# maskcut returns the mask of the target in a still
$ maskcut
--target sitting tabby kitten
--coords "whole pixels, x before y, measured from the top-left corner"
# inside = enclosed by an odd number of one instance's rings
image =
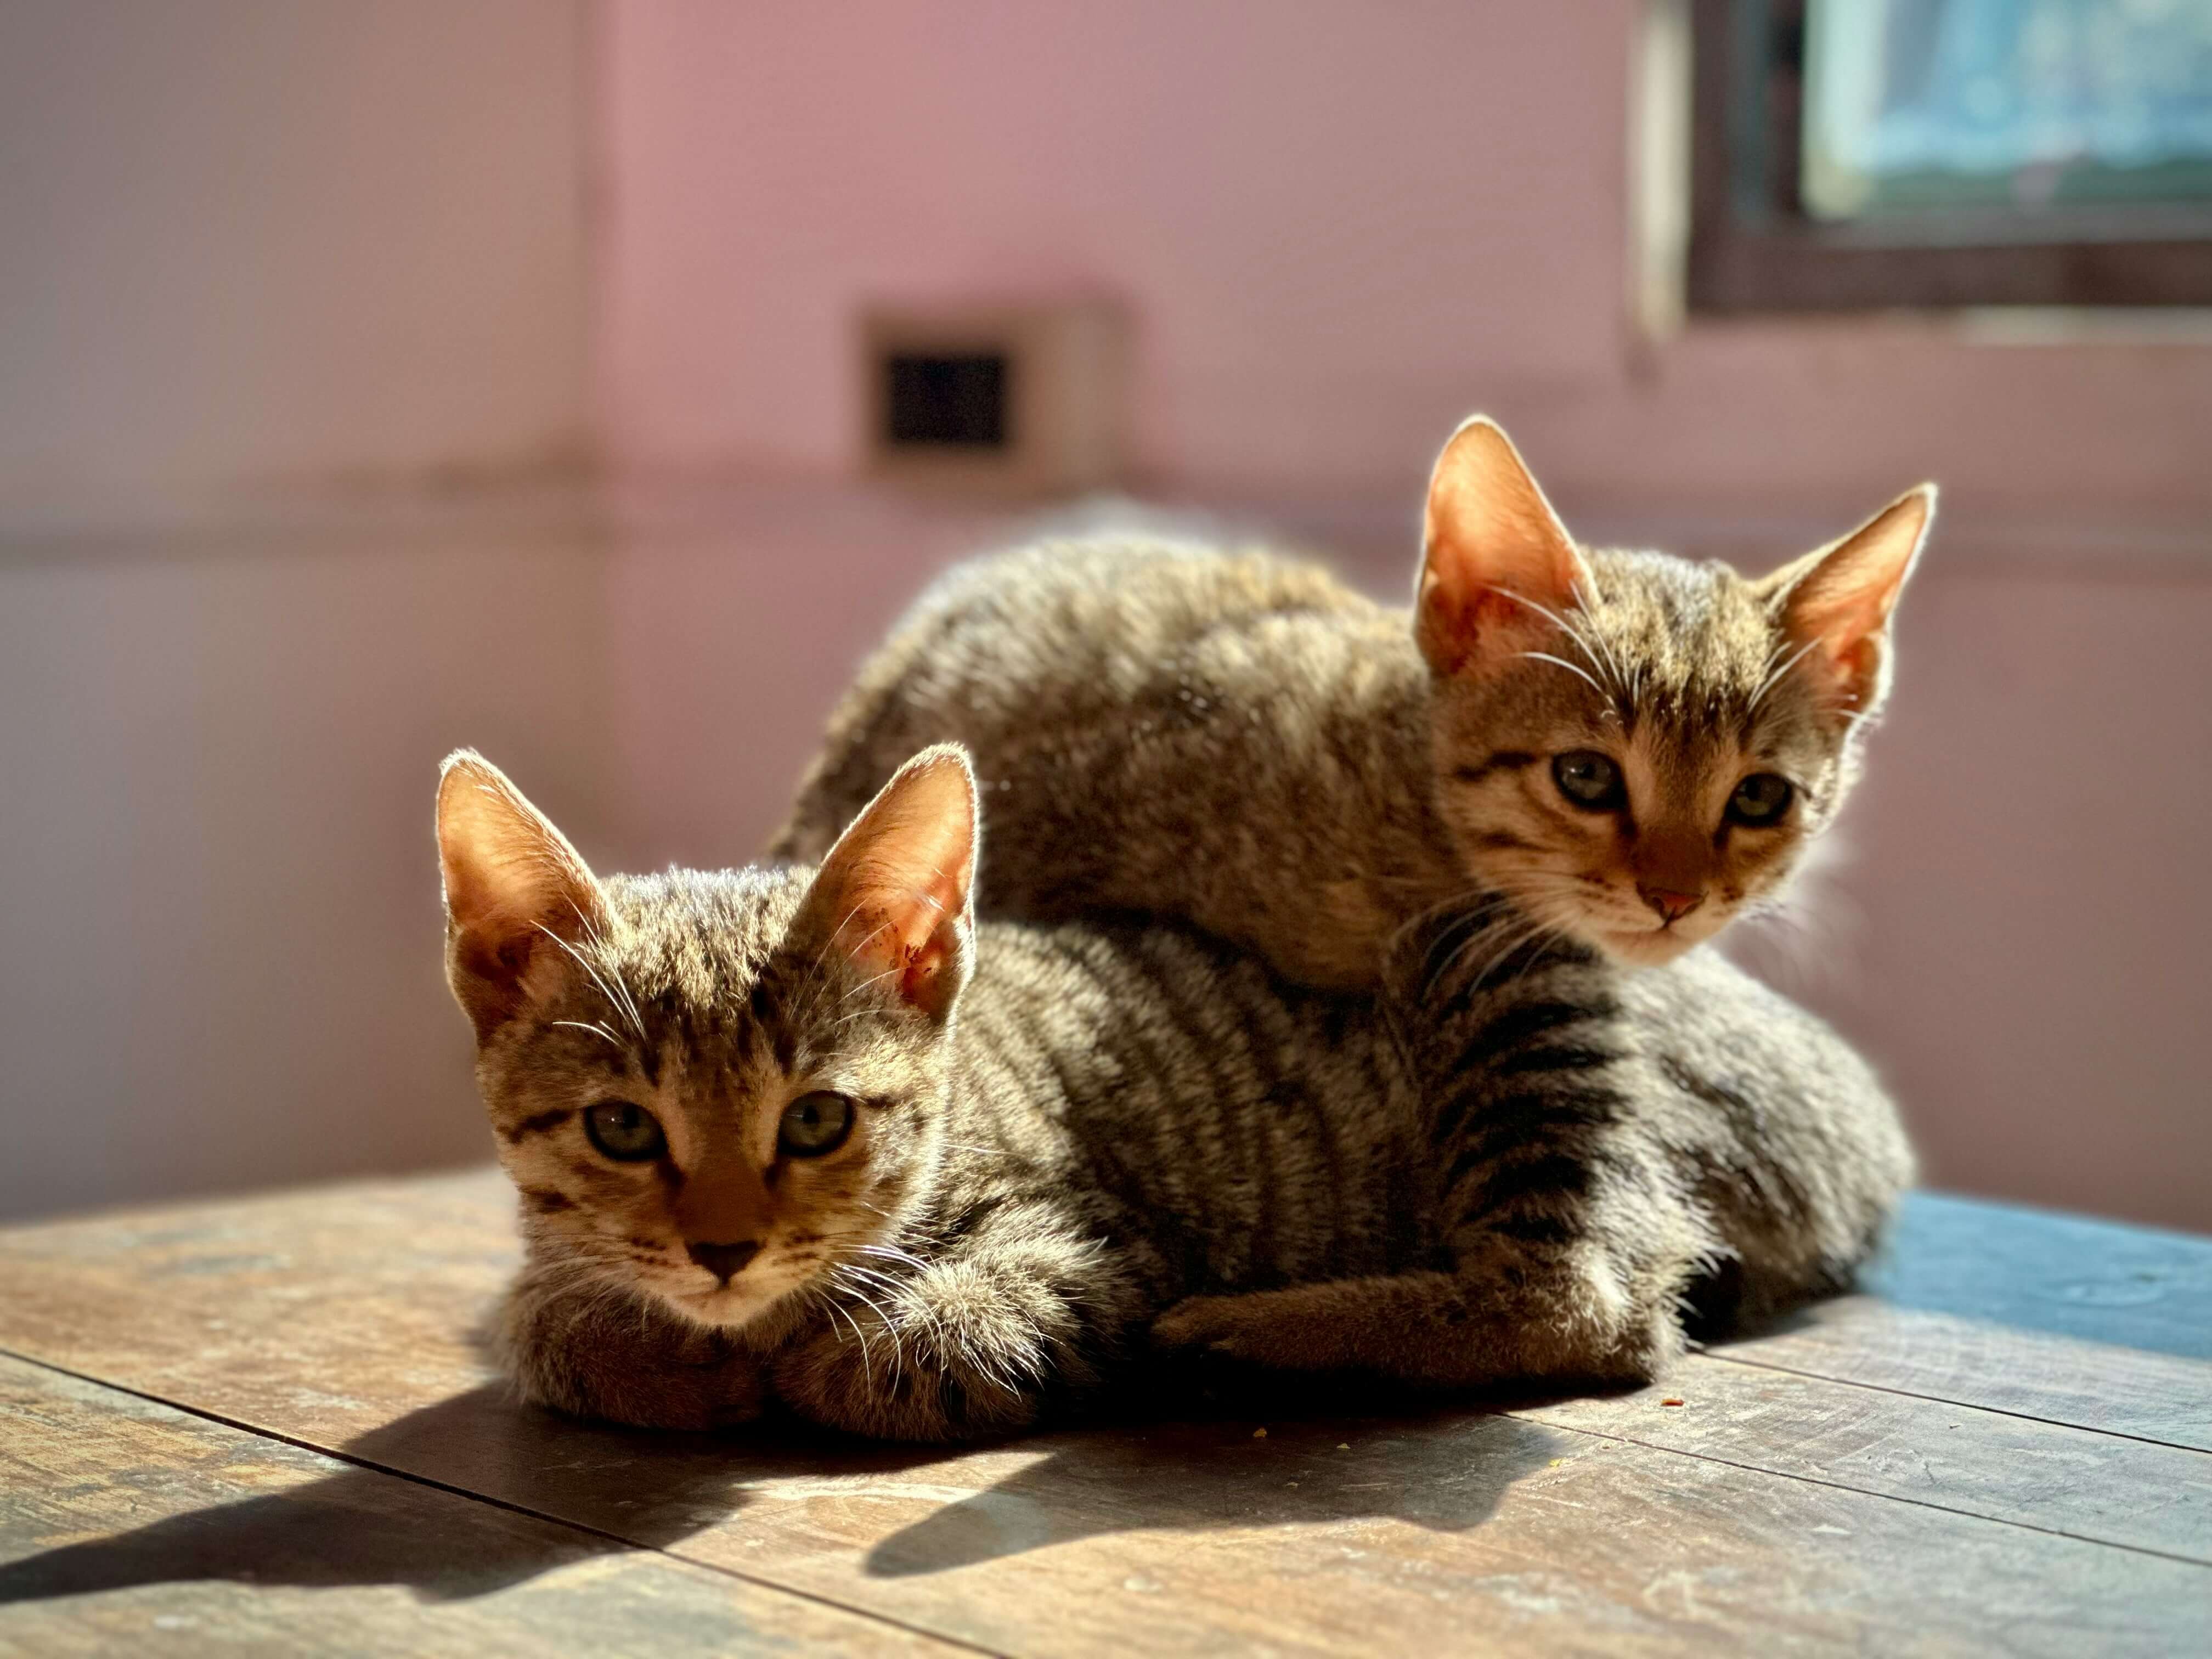
[[[815,859],[903,760],[927,742],[965,744],[987,782],[996,852],[981,902],[984,914],[1038,921],[1121,909],[1178,916],[1258,951],[1283,974],[1318,987],[1373,987],[1401,927],[1482,890],[1506,895],[1530,933],[1559,933],[1630,965],[1667,962],[1778,888],[1808,842],[1833,817],[1856,773],[1857,732],[1881,704],[1889,678],[1888,619],[1931,522],[1933,486],[1911,490],[1849,537],[1758,580],[1662,555],[1577,549],[1498,427],[1477,418],[1456,432],[1433,471],[1413,626],[1310,566],[1165,544],[1105,538],[1048,544],[958,568],[917,604],[847,695],[775,854]]]
[[[812,1420],[872,1435],[933,1441],[1011,1431],[1132,1377],[1154,1346],[1211,1348],[1277,1368],[1359,1370],[1425,1384],[1649,1376],[1680,1349],[1685,1295],[1718,1277],[1753,1314],[1833,1286],[1861,1260],[1910,1169],[1893,1108],[1862,1065],[1826,1029],[1709,957],[1636,977],[1571,948],[1491,986],[1456,958],[1457,921],[1405,945],[1383,999],[1290,988],[1233,948],[1186,928],[974,924],[978,806],[965,757],[944,747],[915,757],[858,816],[820,866],[599,878],[496,769],[466,752],[447,762],[437,811],[453,990],[476,1027],[479,1083],[521,1206],[528,1256],[503,1313],[507,1359],[526,1397],[574,1413],[678,1428],[745,1419],[775,1400]]]

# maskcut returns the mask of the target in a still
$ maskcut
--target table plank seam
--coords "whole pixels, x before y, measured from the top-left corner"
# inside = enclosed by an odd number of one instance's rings
[[[1513,1410],[1504,1414],[1559,1431],[1576,1433],[1689,1458],[1746,1472],[1933,1510],[1974,1522],[2024,1530],[2097,1547],[2118,1550],[2212,1571],[2212,1561],[2145,1546],[2087,1535],[2010,1517],[1992,1516],[1904,1494],[1878,1491],[1845,1482],[1745,1462],[1705,1452],[1693,1451],[1624,1434],[1552,1421],[1534,1410]]]
[[[869,1620],[914,1637],[993,1659],[1017,1659],[1011,1653],[892,1617],[875,1609],[854,1606],[826,1595],[661,1547],[641,1543],[619,1533],[330,1447],[320,1443],[1,1346],[0,1356],[51,1373],[129,1396],[260,1438],[271,1440],[368,1472],[381,1474],[639,1552],[654,1554],[754,1587]]]
[[[2040,1416],[2033,1413],[1881,1383],[1769,1360],[1708,1351],[1702,1357],[1736,1365],[1961,1408],[1983,1412],[2086,1434],[2095,1435],[2211,1457],[2212,1449],[2183,1442]]]

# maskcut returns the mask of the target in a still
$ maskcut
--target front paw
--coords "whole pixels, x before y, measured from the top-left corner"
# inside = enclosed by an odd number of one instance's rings
[[[700,1432],[734,1426],[758,1419],[769,1402],[763,1365],[757,1356],[718,1334],[701,1334],[684,1342],[633,1346],[613,1342],[547,1346],[519,1358],[514,1374],[524,1399],[572,1415],[648,1429]]]
[[[708,1431],[742,1425],[759,1419],[768,1406],[769,1390],[764,1365],[756,1355],[720,1335],[709,1335],[653,1364],[628,1371],[615,1379],[601,1415],[613,1420],[650,1428],[688,1431]]]
[[[1055,1373],[1054,1352],[1040,1327],[1045,1315],[1059,1310],[1025,1304],[1021,1297],[962,1266],[939,1266],[866,1307],[843,1307],[777,1358],[775,1371],[775,1393],[793,1410],[828,1426],[889,1440],[946,1442],[997,1437],[1026,1429],[1036,1420],[1048,1377]]]

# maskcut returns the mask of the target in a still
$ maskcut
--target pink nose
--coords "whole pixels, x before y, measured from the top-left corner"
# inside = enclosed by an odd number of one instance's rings
[[[1696,909],[1704,901],[1704,893],[1691,893],[1650,886],[1638,886],[1639,894],[1656,913],[1661,915],[1665,923],[1671,924]]]

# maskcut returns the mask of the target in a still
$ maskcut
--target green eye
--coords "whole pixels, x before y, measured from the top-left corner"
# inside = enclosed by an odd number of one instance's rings
[[[652,1114],[631,1102],[612,1101],[592,1105],[585,1114],[585,1125],[588,1139],[603,1155],[617,1162],[641,1162],[661,1157],[666,1151],[666,1139],[660,1126]]]
[[[1614,810],[1624,803],[1625,794],[1620,767],[1609,757],[1595,750],[1577,750],[1559,755],[1553,761],[1553,781],[1562,794],[1577,807],[1590,811]]]
[[[1776,821],[1786,811],[1795,795],[1794,787],[1785,779],[1771,772],[1748,775],[1739,783],[1729,803],[1729,815],[1737,822],[1747,824],[1766,824]]]
[[[779,1148],[784,1154],[796,1158],[820,1157],[834,1151],[847,1139],[853,1120],[853,1103],[845,1095],[818,1090],[798,1097],[785,1109],[780,1127]]]

